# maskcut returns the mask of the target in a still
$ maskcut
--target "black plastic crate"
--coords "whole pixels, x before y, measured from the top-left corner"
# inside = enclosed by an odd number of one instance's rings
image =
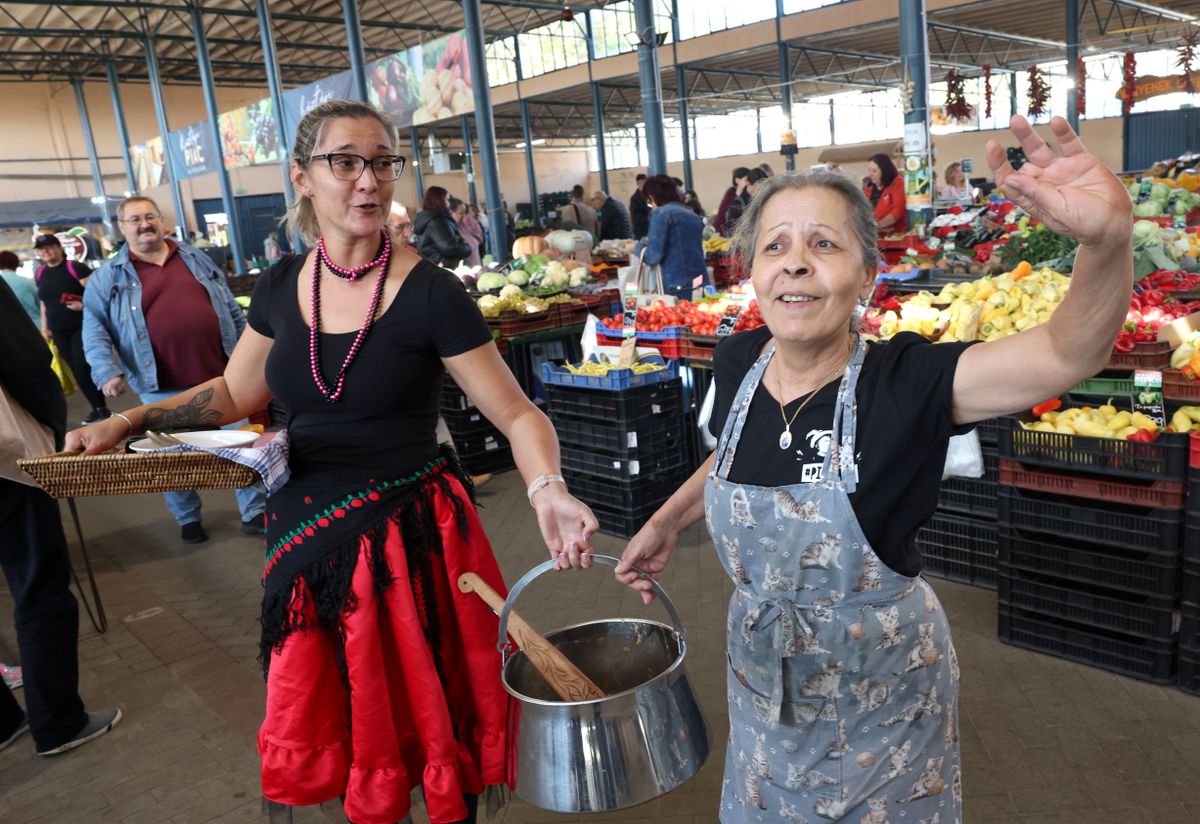
[[[1189,446],[1187,435],[1163,433],[1152,443],[1145,443],[1029,430],[1023,429],[1016,417],[1001,418],[1001,431],[998,443],[1000,457],[1015,460],[1027,465],[1059,468],[1078,472],[1154,480],[1183,480],[1188,470]]]
[[[457,438],[498,431],[492,422],[485,417],[482,412],[474,408],[464,410],[454,411],[443,409],[441,415],[452,437]]]
[[[633,510],[659,505],[676,492],[686,478],[687,468],[682,468],[676,473],[666,473],[659,477],[628,481],[616,481],[580,475],[569,472],[565,473],[568,488],[574,496],[585,503],[613,509]]]
[[[498,473],[516,468],[510,447],[496,450],[469,456],[460,456],[460,460],[465,470],[473,475],[481,475],[487,473]]]
[[[1181,621],[1179,633],[1179,645],[1194,649],[1200,649],[1200,603],[1186,602],[1181,603]]]
[[[999,520],[1017,528],[1084,540],[1112,546],[1164,552],[1178,551],[1182,537],[1183,525],[1180,511],[1139,507],[1122,504],[1094,502],[1005,486],[998,486]]]
[[[483,456],[491,452],[502,449],[509,449],[510,445],[508,440],[496,430],[485,431],[465,436],[451,436],[456,450],[460,458]]]
[[[985,447],[997,445],[1001,429],[1001,419],[994,418],[978,422],[976,425],[976,432],[978,433],[981,443]]]
[[[987,586],[994,586],[996,562],[996,526],[995,522],[937,512],[917,533],[916,546],[922,554],[924,572],[953,580]]]
[[[451,377],[445,375],[442,391],[440,397],[440,407],[443,412],[457,412],[476,409],[475,405]]]
[[[680,412],[675,413],[651,414],[626,422],[617,421],[604,422],[555,414],[552,420],[561,443],[580,447],[591,451],[610,455],[632,457],[661,453],[676,449],[686,449],[686,417]]]
[[[1189,496],[1189,510],[1186,517],[1186,528],[1183,547],[1183,555],[1185,560],[1200,564],[1200,514],[1191,510],[1192,504]]]
[[[999,560],[1012,568],[1047,574],[1059,579],[1122,589],[1128,592],[1149,595],[1169,595],[1176,593],[1180,578],[1178,550],[1160,551],[1107,546],[1070,538],[1022,531],[1002,522],[999,528]]]
[[[1182,601],[1192,604],[1200,604],[1200,561],[1185,560],[1183,564],[1181,594]]]
[[[1174,682],[1175,643],[1171,640],[1139,638],[1027,612],[1000,601],[998,609],[998,637],[1002,642],[1156,683],[1164,684]]]
[[[623,538],[632,538],[661,505],[661,501],[657,503],[646,504],[642,507],[633,509],[625,509],[592,504],[591,508],[599,523],[601,532]]]
[[[1175,634],[1175,594],[1155,595],[1126,593],[1079,583],[1067,582],[1001,564],[999,568],[999,598],[1012,606],[1030,612],[1146,638],[1169,639]]]
[[[625,458],[595,454],[584,449],[563,445],[561,449],[561,461],[564,471],[588,477],[605,478],[617,481],[627,481],[637,479],[653,479],[669,474],[675,476],[688,462],[682,443],[663,453]]]
[[[950,512],[957,512],[985,518],[996,519],[998,512],[996,491],[998,479],[998,454],[995,448],[984,447],[983,451],[984,467],[984,476],[977,479],[950,477],[942,481],[939,493],[938,508]]]
[[[547,386],[548,407],[552,416],[561,415],[609,422],[636,420],[650,414],[679,415],[683,407],[682,385],[679,378],[646,386],[618,391],[565,387],[554,385]]]
[[[1178,668],[1177,685],[1183,690],[1200,696],[1200,647],[1189,648],[1181,643],[1178,654]]]

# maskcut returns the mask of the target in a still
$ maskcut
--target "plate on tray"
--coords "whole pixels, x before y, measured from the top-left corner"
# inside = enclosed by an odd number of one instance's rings
[[[242,430],[213,430],[211,431],[200,431],[172,433],[174,437],[188,445],[204,448],[235,448],[248,446],[261,437],[257,432]],[[152,452],[168,448],[154,444],[149,438],[142,438],[130,444],[129,448],[136,452]]]

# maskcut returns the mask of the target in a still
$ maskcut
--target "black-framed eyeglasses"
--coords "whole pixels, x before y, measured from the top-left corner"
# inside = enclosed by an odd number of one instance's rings
[[[406,157],[402,155],[383,155],[370,159],[357,154],[336,152],[310,156],[310,162],[325,159],[332,174],[337,179],[347,181],[357,181],[369,164],[377,181],[388,182],[398,179],[406,165]]]

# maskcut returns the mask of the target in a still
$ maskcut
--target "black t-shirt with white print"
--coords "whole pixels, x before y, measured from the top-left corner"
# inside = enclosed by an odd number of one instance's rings
[[[954,376],[959,356],[970,344],[932,344],[913,333],[901,333],[885,344],[869,344],[857,389],[859,484],[849,498],[865,534],[879,558],[893,571],[913,577],[921,571],[921,557],[915,546],[915,533],[935,511],[949,437],[972,429],[953,426],[950,416]],[[793,422],[791,448],[780,450],[779,439],[784,427],[779,405],[760,382],[750,407],[730,475],[731,481],[762,486],[777,486],[819,481],[829,444],[839,379],[824,386]],[[715,401],[709,428],[718,439],[742,381],[771,337],[766,327],[730,336],[717,347],[714,358]],[[789,420],[802,401],[800,397],[784,408]]]

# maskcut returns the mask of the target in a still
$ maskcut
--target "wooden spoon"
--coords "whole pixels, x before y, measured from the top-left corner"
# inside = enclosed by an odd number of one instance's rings
[[[574,702],[606,697],[605,693],[597,686],[554,646],[538,633],[514,610],[509,613],[508,630],[533,665],[563,701]],[[459,576],[458,585],[461,592],[474,592],[498,615],[502,610],[506,601],[475,573],[467,572]]]

